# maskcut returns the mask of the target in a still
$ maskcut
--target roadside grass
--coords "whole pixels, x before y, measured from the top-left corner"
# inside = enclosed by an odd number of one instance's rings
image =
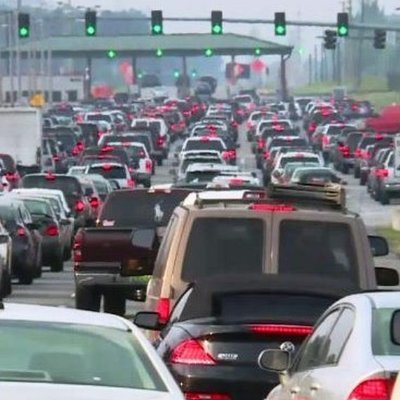
[[[375,229],[376,233],[384,237],[388,240],[391,252],[400,255],[400,232],[394,230],[393,228],[389,226],[384,226],[386,227],[379,227]]]

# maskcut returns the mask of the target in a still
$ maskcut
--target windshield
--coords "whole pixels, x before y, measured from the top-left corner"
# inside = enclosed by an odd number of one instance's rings
[[[54,384],[86,385],[131,388],[146,390],[166,391],[166,388],[142,347],[131,332],[104,327],[86,325],[53,323],[3,320],[1,321],[0,342],[0,381],[19,381],[44,382]],[[18,346],[10,346],[10,343],[18,343]]]

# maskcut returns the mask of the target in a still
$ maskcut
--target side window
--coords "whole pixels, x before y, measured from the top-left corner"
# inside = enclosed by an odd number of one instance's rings
[[[328,365],[333,365],[337,364],[343,351],[349,337],[352,331],[354,323],[354,313],[350,308],[345,308],[342,312],[340,316],[335,324],[331,333],[328,338],[325,342],[322,351],[320,355],[321,359],[321,364]]]
[[[158,253],[156,262],[156,266],[153,273],[153,277],[162,278],[164,270],[166,266],[167,259],[172,243],[178,221],[178,217],[174,214],[171,218],[166,231],[163,239]]]
[[[302,347],[297,357],[293,368],[293,372],[303,371],[321,366],[321,360],[320,355],[324,347],[325,342],[329,336],[341,310],[335,310],[326,316],[318,325],[312,334]]]

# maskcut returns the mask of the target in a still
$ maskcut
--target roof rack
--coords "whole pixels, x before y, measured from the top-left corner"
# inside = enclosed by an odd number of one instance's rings
[[[306,184],[284,185],[272,185],[268,186],[267,191],[268,198],[273,199],[286,200],[290,199],[296,202],[307,203],[316,205],[319,204],[329,206],[336,209],[345,210],[346,208],[346,199],[345,190],[342,185],[330,183],[325,185]]]

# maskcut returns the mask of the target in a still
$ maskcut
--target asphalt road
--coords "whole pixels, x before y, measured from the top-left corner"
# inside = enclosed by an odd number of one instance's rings
[[[74,285],[72,267],[71,261],[65,264],[64,272],[58,273],[53,273],[45,269],[41,279],[35,280],[31,286],[13,285],[13,293],[6,301],[44,305],[49,305],[63,307],[74,307]],[[349,210],[359,213],[364,219],[368,227],[372,230],[376,226],[390,224],[392,210],[396,207],[396,205],[382,206],[370,198],[366,191],[365,187],[360,187],[353,177],[349,175],[344,178],[348,181],[347,190],[347,202]],[[243,132],[240,136],[240,147],[238,150],[238,162],[241,167],[246,170],[255,170],[255,162]],[[169,160],[166,161],[162,167],[158,167],[156,174],[153,179],[153,184],[162,183],[168,183],[171,179],[169,172],[172,167],[173,151],[171,151]],[[141,307],[141,303],[130,302],[128,306],[128,314],[132,314]],[[391,257],[379,260],[379,265],[385,264],[390,265],[397,264],[397,261]]]

